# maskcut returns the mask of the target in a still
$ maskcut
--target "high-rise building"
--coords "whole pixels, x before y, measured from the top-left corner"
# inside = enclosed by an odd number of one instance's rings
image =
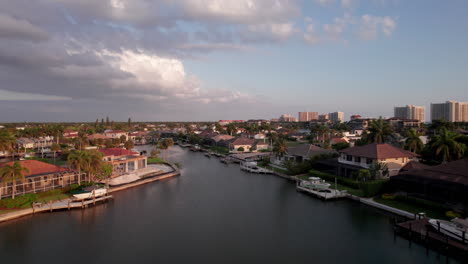
[[[444,119],[444,120],[452,122],[468,122],[468,103],[464,102],[448,101],[444,103],[431,103],[431,119],[432,121]]]
[[[318,118],[318,112],[299,112],[298,114],[298,118],[299,122],[308,122],[312,120],[317,120]]]
[[[422,106],[406,105],[408,106],[400,107],[394,107],[394,117],[398,118],[407,119],[417,120],[422,123],[425,122],[425,108],[426,107]]]
[[[332,122],[339,123],[344,122],[344,112],[332,112],[334,113],[329,113],[329,118]]]
[[[318,120],[320,121],[324,121],[329,120],[329,115],[327,114],[321,114],[318,116]]]
[[[278,119],[282,122],[297,122],[297,119],[291,115],[287,114],[284,114]]]

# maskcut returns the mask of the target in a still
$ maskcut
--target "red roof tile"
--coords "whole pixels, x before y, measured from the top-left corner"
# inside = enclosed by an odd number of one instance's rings
[[[339,152],[351,155],[361,157],[377,159],[382,159],[397,158],[408,157],[410,158],[418,156],[418,155],[408,151],[393,146],[388,144],[380,144],[374,143],[363,146],[359,146],[345,149]]]
[[[35,160],[24,160],[22,161],[16,161],[19,162],[24,167],[29,169],[29,172],[24,174],[26,178],[27,177],[38,175],[47,174],[57,173],[60,172],[71,171],[70,169],[53,165],[51,164]],[[14,161],[0,164],[0,168],[2,168],[6,165],[14,165]]]
[[[118,148],[108,148],[106,149],[100,149],[99,151],[103,153],[105,157],[106,156],[128,156],[139,155],[139,153],[138,152],[134,152],[126,149]]]

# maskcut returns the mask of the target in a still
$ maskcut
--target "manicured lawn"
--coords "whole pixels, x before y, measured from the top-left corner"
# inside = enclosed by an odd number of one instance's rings
[[[408,212],[415,213],[425,212],[427,216],[431,218],[444,219],[448,219],[448,217],[446,216],[444,211],[432,209],[427,207],[423,207],[408,203],[407,203],[400,201],[387,199],[383,199],[383,198],[379,196],[373,198],[374,201],[379,203],[399,209],[403,210]]]
[[[165,163],[165,161],[161,158],[157,157],[155,158],[148,158],[147,162],[149,163],[147,164],[156,164]]]
[[[215,152],[221,154],[225,154],[223,155],[229,154],[229,149],[228,149],[224,147],[216,146],[212,146],[211,148],[210,146],[210,151]]]

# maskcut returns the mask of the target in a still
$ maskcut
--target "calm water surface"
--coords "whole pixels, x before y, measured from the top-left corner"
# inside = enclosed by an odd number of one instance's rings
[[[426,252],[425,248],[393,235],[391,217],[377,210],[346,200],[331,202],[323,202],[295,191],[294,185],[282,179],[265,175],[254,175],[243,172],[235,165],[224,165],[214,158],[209,159],[198,153],[193,153],[175,146],[165,155],[169,160],[183,164],[182,176],[115,193],[115,200],[89,209],[39,214],[0,225],[0,258],[2,263],[212,263],[424,263],[456,263],[432,251]]]

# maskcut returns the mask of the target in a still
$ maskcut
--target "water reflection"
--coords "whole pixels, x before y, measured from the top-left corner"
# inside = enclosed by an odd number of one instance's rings
[[[6,263],[60,263],[142,263],[153,262],[168,263],[315,263],[438,263],[446,261],[445,257],[437,258],[437,254],[431,251],[426,256],[426,249],[416,244],[409,245],[408,241],[401,238],[394,238],[391,222],[392,218],[378,211],[351,201],[324,202],[295,191],[295,185],[282,179],[266,175],[255,175],[240,171],[237,165],[224,165],[215,158],[207,158],[199,153],[193,153],[179,147],[172,147],[166,154],[171,161],[183,164],[181,176],[114,193],[114,201],[83,210],[76,210],[41,214],[0,225],[0,257]]]

